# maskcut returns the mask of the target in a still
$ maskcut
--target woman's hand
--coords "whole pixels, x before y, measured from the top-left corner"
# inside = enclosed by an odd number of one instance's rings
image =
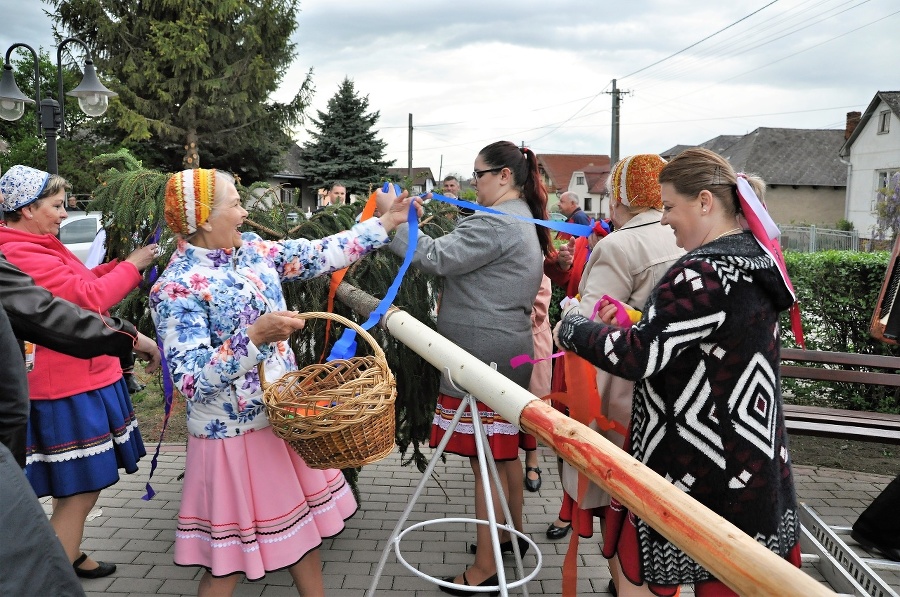
[[[598,319],[607,325],[612,325],[619,326],[619,321],[616,315],[620,309],[617,306],[605,299],[600,301],[600,308],[597,312],[597,319]],[[621,305],[627,309],[632,308],[624,303]]]
[[[552,332],[552,336],[554,345],[558,347],[561,347],[559,336],[559,331],[562,323],[561,319],[555,326]]]
[[[146,373],[152,373],[159,369],[161,357],[157,344],[153,340],[139,332],[133,348],[139,359],[148,362],[144,369]]]
[[[155,261],[159,255],[159,248],[158,244],[153,243],[137,249],[130,254],[125,260],[134,264],[138,271],[142,271]]]
[[[567,271],[572,267],[574,259],[575,242],[575,238],[573,237],[564,245],[561,246],[557,254],[557,264],[560,270]]]
[[[287,340],[293,332],[302,329],[305,325],[305,320],[296,318],[297,311],[281,311],[262,314],[247,330],[247,335],[254,345],[258,346],[268,343]]]
[[[380,219],[386,231],[389,232],[395,229],[399,224],[407,222],[410,205],[414,204],[420,218],[423,212],[421,197],[410,197],[408,191],[404,191],[398,198],[395,188],[393,184],[388,184],[389,191],[384,193],[383,189],[377,189],[376,195],[377,212],[381,214]]]

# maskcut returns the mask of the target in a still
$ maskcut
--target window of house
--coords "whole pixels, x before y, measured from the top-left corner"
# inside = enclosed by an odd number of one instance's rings
[[[885,134],[889,132],[890,118],[890,110],[881,111],[878,117],[878,134]]]
[[[887,188],[890,177],[890,171],[878,171],[877,174],[876,191],[880,192],[883,189]]]
[[[576,179],[576,185],[578,185],[580,186],[585,184],[585,178],[582,176],[577,176]]]
[[[592,197],[588,196],[587,195],[584,199],[584,211],[587,212],[591,212],[593,211],[592,204]]]
[[[294,194],[294,189],[289,187],[282,186],[280,189],[280,198],[283,204],[294,204],[293,198]]]

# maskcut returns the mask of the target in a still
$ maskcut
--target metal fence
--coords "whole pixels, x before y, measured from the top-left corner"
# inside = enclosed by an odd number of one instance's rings
[[[828,250],[846,250],[859,251],[859,234],[857,230],[846,231],[818,228],[814,226],[786,226],[779,226],[781,233],[780,243],[783,249],[801,252],[812,252]]]

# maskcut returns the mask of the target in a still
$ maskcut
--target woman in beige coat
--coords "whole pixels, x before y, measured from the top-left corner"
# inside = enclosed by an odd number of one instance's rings
[[[642,307],[661,277],[685,251],[676,245],[674,233],[670,227],[661,225],[662,205],[658,175],[666,161],[657,155],[643,154],[624,158],[613,167],[609,181],[611,218],[616,229],[593,246],[584,271],[579,289],[580,301],[577,307],[585,317],[591,317],[596,304],[605,294],[637,309]],[[597,369],[597,383],[602,402],[601,412],[607,419],[620,423],[623,429],[629,426],[634,383]],[[580,509],[583,523],[587,523],[593,514],[603,515],[594,509],[609,506],[609,496],[598,487],[592,484],[580,503],[573,503],[577,493],[577,472],[566,463],[563,473],[563,484],[567,494],[560,518],[568,521]],[[614,430],[598,431],[621,448],[625,437]],[[593,524],[576,524],[581,536],[589,536]]]

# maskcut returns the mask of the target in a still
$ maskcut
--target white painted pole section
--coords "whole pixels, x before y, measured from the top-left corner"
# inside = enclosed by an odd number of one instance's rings
[[[408,314],[398,309],[392,309],[384,316],[383,325],[390,333],[434,366],[446,377],[448,369],[454,385],[474,395],[505,419],[521,427],[519,423],[522,411],[528,403],[539,398],[473,356]]]

